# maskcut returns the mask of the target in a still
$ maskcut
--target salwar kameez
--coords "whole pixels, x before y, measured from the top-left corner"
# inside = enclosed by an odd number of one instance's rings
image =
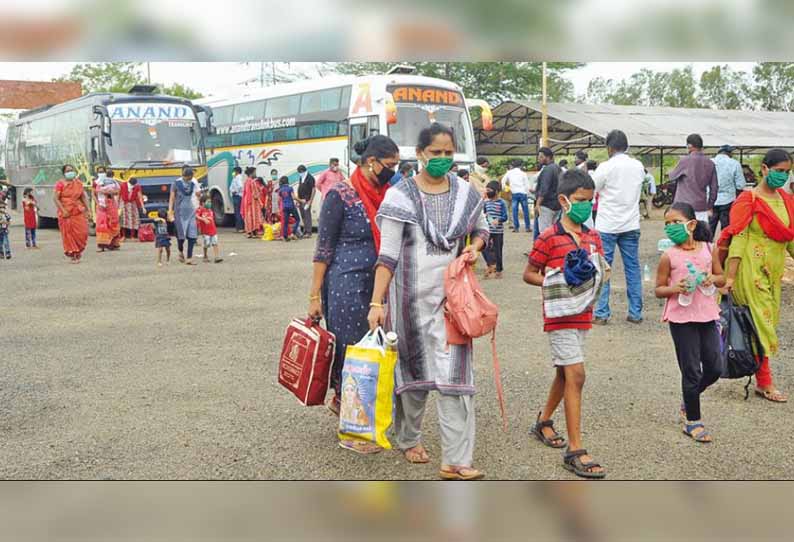
[[[477,236],[487,241],[488,229],[482,209],[483,201],[477,192],[466,183],[450,177],[450,190],[442,194],[426,194],[420,192],[414,180],[408,178],[388,191],[378,214],[381,231],[381,247],[378,262],[394,274],[388,296],[387,327],[398,334],[399,361],[395,374],[395,390],[398,396],[395,424],[395,434],[398,446],[404,450],[416,446],[421,439],[421,423],[429,390],[437,390],[443,464],[464,467],[471,467],[475,435],[474,402],[473,346],[471,342],[462,345],[448,344],[444,319],[444,271],[463,251],[467,235]]]
[[[765,359],[757,376],[757,384],[763,388],[772,385],[772,377],[767,356],[778,354],[779,344],[776,329],[779,322],[781,302],[781,283],[785,268],[786,252],[794,256],[794,242],[778,242],[768,237],[763,230],[756,216],[746,229],[732,238],[728,258],[741,258],[734,284],[733,295],[736,303],[748,306],[765,352]],[[763,198],[784,225],[789,225],[789,219],[784,200],[777,198]]]

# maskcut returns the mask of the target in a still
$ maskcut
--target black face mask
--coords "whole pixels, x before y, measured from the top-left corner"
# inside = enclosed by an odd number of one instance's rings
[[[496,192],[492,190],[488,189],[490,190],[486,190],[486,195],[490,198],[494,198],[492,197],[496,196]]]
[[[390,182],[395,173],[394,171],[386,167],[381,164],[382,170],[377,174],[377,178],[378,182],[381,186],[384,186]]]
[[[137,180],[133,180],[135,179],[129,181],[130,185],[135,186],[137,184]]]

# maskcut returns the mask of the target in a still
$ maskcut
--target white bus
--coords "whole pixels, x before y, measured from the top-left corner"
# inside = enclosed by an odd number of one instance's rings
[[[475,140],[466,100],[459,85],[444,80],[405,74],[337,77],[292,83],[254,90],[242,96],[231,98],[210,97],[193,102],[211,110],[211,126],[206,139],[209,188],[217,223],[232,221],[233,205],[228,190],[233,177],[233,167],[255,167],[259,176],[269,180],[271,170],[278,170],[279,176],[286,175],[294,185],[298,180],[297,167],[303,163],[314,176],[326,169],[330,158],[338,158],[344,174],[349,175],[357,159],[353,147],[356,142],[375,134],[387,134],[399,145],[401,160],[415,161],[415,147],[420,130],[435,121],[451,127],[456,134],[457,146],[455,161],[463,166],[472,164],[476,160]],[[469,100],[468,107],[482,107],[484,119],[491,113],[482,100]],[[319,213],[320,205],[314,204],[313,213]]]

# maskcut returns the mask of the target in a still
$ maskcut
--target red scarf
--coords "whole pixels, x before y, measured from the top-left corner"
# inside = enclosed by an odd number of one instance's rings
[[[760,225],[766,236],[777,242],[786,243],[794,240],[794,198],[783,190],[778,188],[778,192],[781,196],[785,204],[789,219],[788,226],[783,223],[778,216],[764,199],[760,197],[756,197],[755,193],[750,191],[742,193],[735,201],[730,212],[730,226],[722,231],[718,244],[722,248],[729,246],[732,237],[744,231],[751,223],[756,215]]]
[[[122,201],[126,203],[133,202],[138,203],[138,194],[140,193],[141,189],[140,185],[136,185],[130,188],[129,182],[120,183],[120,194]]]
[[[369,220],[373,236],[376,252],[379,253],[381,240],[380,231],[375,219],[379,208],[385,196],[385,194],[389,186],[374,186],[363,174],[360,167],[357,167],[350,179],[352,185],[362,202]]]

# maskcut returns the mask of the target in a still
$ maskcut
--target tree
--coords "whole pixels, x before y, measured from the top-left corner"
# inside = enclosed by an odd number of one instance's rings
[[[761,109],[772,111],[794,111],[794,63],[767,62],[756,64],[753,69],[754,82],[752,96],[756,100]]]
[[[161,93],[165,95],[181,97],[191,100],[202,98],[203,94],[180,83],[174,83],[173,85],[169,86],[160,85]]]
[[[590,103],[607,103],[619,105],[661,106],[676,107],[699,107],[698,94],[698,87],[691,65],[681,69],[675,69],[670,72],[658,72],[645,68],[625,79],[618,81],[597,77],[590,81],[585,99]]]
[[[68,74],[54,81],[75,81],[80,82],[84,93],[97,92],[126,92],[133,86],[137,84],[144,84],[146,80],[141,71],[141,62],[106,62],[102,63],[76,64]]]
[[[732,70],[727,64],[715,66],[703,73],[700,78],[700,100],[703,105],[715,109],[727,109],[731,110],[752,108],[753,104],[752,93],[752,83],[748,75],[744,72]]]
[[[542,73],[542,64],[537,62],[418,62],[412,64],[420,75],[450,80],[460,85],[467,97],[483,99],[494,105],[509,99],[539,99],[541,95]],[[552,62],[547,64],[547,80],[548,100],[553,101],[573,101],[573,84],[564,77],[565,72],[580,67],[581,63]],[[384,73],[399,62],[351,62],[334,64],[333,69],[339,73],[358,75]]]

